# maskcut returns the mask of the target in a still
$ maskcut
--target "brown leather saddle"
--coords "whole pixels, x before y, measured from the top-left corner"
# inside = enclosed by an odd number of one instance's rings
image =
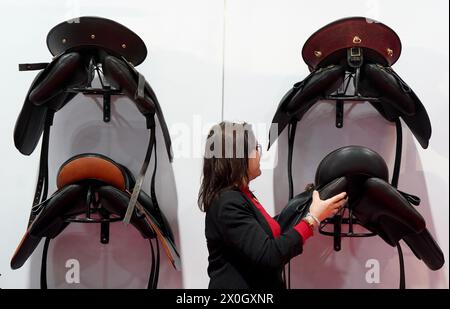
[[[40,242],[42,238],[45,238],[41,272],[41,287],[46,289],[46,267],[47,251],[51,240],[58,236],[70,223],[99,223],[101,227],[101,234],[100,241],[105,245],[109,240],[109,224],[114,222],[121,221],[125,215],[131,196],[131,191],[135,184],[135,179],[129,169],[105,156],[98,154],[81,154],[68,159],[60,168],[57,175],[57,191],[44,201],[34,206],[32,210],[34,219],[27,230],[15,252],[11,262],[11,267],[15,269],[19,268],[26,262]],[[175,270],[180,268],[180,258],[176,248],[173,233],[165,216],[144,191],[140,191],[136,206],[131,217],[131,223],[150,244],[152,261],[151,271],[149,277],[148,288],[156,288],[159,276],[160,242]]]

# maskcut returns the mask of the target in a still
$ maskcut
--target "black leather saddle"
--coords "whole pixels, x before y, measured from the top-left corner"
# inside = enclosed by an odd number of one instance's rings
[[[170,135],[159,103],[154,92],[143,76],[134,68],[146,58],[147,50],[143,40],[129,29],[114,21],[97,17],[81,17],[61,23],[49,31],[47,38],[47,46],[54,57],[51,63],[20,64],[18,70],[41,70],[34,80],[26,96],[24,104],[17,120],[14,132],[14,140],[16,148],[23,154],[28,155],[33,152],[42,134],[44,135],[41,152],[41,161],[38,185],[35,197],[35,204],[45,199],[39,197],[46,194],[48,145],[49,133],[55,113],[62,108],[78,93],[103,96],[103,121],[110,122],[110,106],[111,96],[122,94],[127,96],[135,103],[137,108],[145,118],[150,135],[147,152],[130,202],[130,206],[124,221],[129,222],[132,211],[142,185],[154,147],[156,155],[155,120],[157,115],[163,135],[170,160],[172,160]],[[96,74],[100,81],[102,88],[93,88],[91,84]]]
[[[353,224],[359,224],[380,237],[389,245],[396,246],[401,239],[409,246],[418,259],[422,260],[431,270],[436,270],[442,267],[444,263],[444,255],[426,227],[425,221],[416,208],[420,203],[420,199],[397,189],[388,182],[388,168],[382,157],[371,149],[359,146],[348,146],[336,150],[327,155],[320,163],[316,171],[314,187],[319,191],[321,199],[326,199],[345,191],[348,195],[348,202],[341,212],[350,212],[349,220],[354,220]],[[277,219],[283,231],[290,229],[302,219],[309,210],[312,199],[312,190],[308,190],[292,198],[287,205],[279,215]],[[334,229],[333,234],[341,233],[338,229]],[[331,221],[325,221],[321,223],[322,227]],[[336,215],[342,219],[342,214]]]
[[[126,167],[117,163],[105,156],[97,154],[82,154],[73,157],[67,161],[60,167],[57,177],[57,191],[43,202],[33,207],[34,220],[28,228],[11,261],[11,267],[15,269],[20,268],[31,255],[40,242],[42,238],[46,238],[42,263],[41,276],[42,287],[46,289],[46,257],[50,240],[56,237],[72,222],[100,223],[101,227],[101,243],[107,243],[109,238],[109,224],[123,219],[131,196],[131,190],[135,183],[135,178]],[[169,224],[164,215],[145,192],[140,191],[136,207],[131,217],[131,223],[151,245],[152,266],[148,284],[148,288],[156,288],[159,275],[159,241],[162,245],[170,261],[177,270],[180,266],[180,259],[176,248],[173,234]],[[154,248],[156,244],[156,253]]]

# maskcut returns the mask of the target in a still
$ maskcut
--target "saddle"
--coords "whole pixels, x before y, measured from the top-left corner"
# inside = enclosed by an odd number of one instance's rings
[[[46,238],[42,263],[41,278],[41,284],[46,288],[46,265],[47,251],[50,241],[59,235],[70,223],[76,222],[101,223],[101,243],[108,243],[109,237],[109,224],[121,220],[125,215],[131,195],[131,190],[135,183],[135,178],[127,168],[100,154],[81,154],[68,159],[60,168],[57,175],[57,191],[50,196],[47,200],[33,207],[32,211],[35,218],[27,230],[13,256],[11,262],[12,269],[18,269],[26,262],[40,242],[42,238]],[[173,234],[169,224],[163,213],[154,204],[151,199],[145,192],[140,191],[136,207],[131,217],[131,223],[150,244],[152,260],[152,266],[148,284],[148,288],[156,288],[159,274],[159,250],[158,239],[163,246],[164,250],[175,269],[179,269],[180,259],[176,248]],[[156,243],[156,254],[154,249]]]
[[[147,49],[141,38],[129,29],[114,21],[98,17],[80,17],[76,19],[66,21],[51,29],[47,37],[47,46],[54,57],[51,63],[20,64],[18,69],[22,71],[33,70],[41,70],[32,83],[26,96],[24,104],[15,125],[14,134],[14,142],[16,147],[22,154],[29,155],[33,152],[41,136],[44,135],[41,153],[40,176],[38,182],[38,189],[35,196],[35,203],[44,199],[40,198],[43,190],[45,195],[47,188],[47,164],[49,131],[53,121],[54,114],[65,106],[78,93],[103,96],[103,121],[110,122],[110,103],[112,95],[124,94],[132,100],[141,114],[145,117],[150,136],[146,155],[136,183],[125,222],[129,222],[132,211],[143,182],[150,160],[153,147],[156,155],[155,122],[155,114],[158,118],[165,142],[169,159],[172,160],[170,135],[159,103],[154,92],[142,74],[134,68],[146,59]],[[103,88],[93,88],[91,84],[96,74]]]
[[[440,269],[444,263],[444,257],[440,248],[427,229],[425,221],[415,207],[420,204],[420,199],[414,196],[399,190],[388,183],[388,169],[386,163],[380,155],[369,148],[358,146],[348,146],[336,150],[327,155],[320,163],[315,174],[315,188],[319,193],[321,199],[327,199],[341,192],[348,192],[348,202],[338,215],[342,220],[342,212],[346,211],[353,214],[350,218],[354,224],[359,224],[380,237],[388,244],[395,247],[401,239],[409,246],[417,258],[421,260],[432,270]],[[312,198],[312,189],[295,196],[287,205],[277,218],[283,232],[291,229],[308,213]],[[321,226],[327,225],[331,221],[323,221]],[[333,233],[338,233],[336,228]]]
[[[50,239],[55,237],[71,222],[79,222],[74,216],[86,211],[86,218],[80,222],[94,221],[102,224],[102,242],[107,242],[108,223],[120,220],[134,225],[145,238],[160,240],[173,263],[178,264],[178,255],[171,230],[159,207],[155,191],[155,181],[157,164],[156,147],[156,116],[162,133],[168,157],[172,162],[171,140],[161,107],[152,88],[145,79],[135,68],[146,59],[147,49],[141,38],[131,30],[116,22],[105,18],[87,16],[66,21],[52,28],[47,36],[47,46],[54,59],[49,63],[28,63],[19,65],[20,71],[40,70],[29,89],[14,128],[14,142],[17,149],[24,155],[30,155],[35,149],[42,136],[38,179],[28,225],[28,230],[12,259],[10,266],[14,269],[21,267],[31,254],[43,237]],[[48,157],[50,130],[55,114],[80,93],[87,95],[99,95],[103,97],[103,122],[111,122],[111,96],[124,95],[131,99],[146,120],[146,126],[149,131],[149,138],[145,157],[136,180],[126,168],[103,156],[94,154],[82,155],[71,159],[62,166],[58,178],[58,190],[48,200]],[[153,173],[150,186],[150,197],[141,190],[153,152],[155,156]],[[150,275],[149,287],[156,287],[158,279],[159,252]],[[41,286],[46,287],[45,276],[45,261],[43,261]],[[96,88],[91,84],[97,75],[102,87]],[[101,216],[95,220],[90,218],[92,211]],[[47,240],[44,247],[45,257],[48,246]]]
[[[398,36],[391,28],[377,21],[362,17],[351,17],[332,22],[314,33],[305,43],[302,50],[302,56],[311,73],[303,80],[294,84],[281,100],[274,115],[269,135],[269,148],[283,131],[288,126],[288,151],[287,166],[290,203],[311,199],[311,192],[294,197],[292,171],[293,149],[297,125],[310,108],[321,100],[336,102],[336,128],[342,128],[344,123],[343,114],[345,102],[369,102],[387,121],[395,123],[397,136],[394,168],[389,184],[387,169],[380,166],[385,164],[381,158],[370,160],[371,164],[378,164],[376,171],[384,174],[370,174],[373,178],[362,178],[358,187],[358,181],[352,181],[345,186],[353,205],[347,217],[340,214],[325,222],[319,229],[320,233],[334,237],[334,249],[339,252],[341,237],[367,237],[377,234],[390,244],[397,246],[400,262],[400,288],[404,288],[405,284],[403,258],[399,242],[402,238],[432,270],[442,267],[443,260],[438,252],[436,243],[424,228],[425,224],[410,204],[418,204],[420,199],[412,195],[400,193],[397,189],[401,163],[402,145],[402,126],[400,118],[404,121],[422,147],[427,149],[431,135],[431,123],[424,106],[414,92],[391,67],[399,59],[401,51],[401,42]],[[340,166],[331,162],[324,164],[330,167],[329,171],[335,172],[355,166],[355,162],[343,160],[346,165]],[[355,222],[360,223],[372,232],[368,233],[353,233],[352,226]],[[325,188],[335,177],[316,178],[316,186]],[[342,224],[349,224],[349,232],[342,232]],[[353,151],[343,150],[334,154],[345,153],[350,156]],[[332,232],[326,230],[327,223],[333,226]],[[377,207],[377,201],[384,205],[383,211]],[[318,175],[327,172],[319,166]],[[427,246],[431,247],[429,255],[424,251]],[[348,177],[340,180],[348,183]],[[331,155],[321,162],[330,160]],[[380,214],[387,211],[386,217]],[[359,168],[365,168],[363,163]]]
[[[337,102],[337,112],[336,127],[343,127],[343,101],[367,101],[388,121],[398,123],[400,118],[405,122],[423,148],[427,148],[431,133],[431,124],[425,108],[415,93],[398,75],[391,67],[400,57],[401,49],[401,41],[394,31],[382,23],[363,17],[353,17],[339,20],[329,24],[319,30],[310,37],[303,46],[302,55],[311,72],[304,80],[297,83],[286,94],[282,99],[272,120],[272,125],[278,126],[277,130],[271,130],[269,148],[289,123],[297,123],[314,104],[321,100],[332,100]]]

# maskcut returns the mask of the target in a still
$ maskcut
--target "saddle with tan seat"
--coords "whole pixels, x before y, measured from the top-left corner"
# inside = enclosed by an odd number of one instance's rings
[[[41,273],[41,286],[46,289],[46,264],[47,252],[50,241],[56,237],[71,223],[101,223],[101,243],[108,243],[109,235],[109,224],[117,221],[121,221],[125,215],[131,196],[131,191],[135,184],[135,179],[131,172],[124,166],[117,163],[105,156],[97,154],[83,154],[72,157],[60,167],[57,177],[57,191],[43,202],[34,206],[32,210],[34,219],[22,239],[11,261],[11,267],[15,269],[20,268],[26,262],[40,242],[43,237],[45,240],[44,250]],[[152,200],[144,191],[140,191],[136,206],[131,217],[131,224],[149,241],[151,249],[152,265],[149,279],[148,288],[156,288],[159,275],[159,247],[158,240],[162,245],[169,259],[175,268],[179,270],[180,264],[179,255],[176,248],[173,234],[169,224],[163,213],[153,204]],[[156,244],[156,253],[154,248]]]

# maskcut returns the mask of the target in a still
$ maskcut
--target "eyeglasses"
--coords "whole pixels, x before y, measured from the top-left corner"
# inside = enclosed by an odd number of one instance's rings
[[[262,154],[262,145],[261,144],[257,144],[256,147],[256,149],[261,156]]]

